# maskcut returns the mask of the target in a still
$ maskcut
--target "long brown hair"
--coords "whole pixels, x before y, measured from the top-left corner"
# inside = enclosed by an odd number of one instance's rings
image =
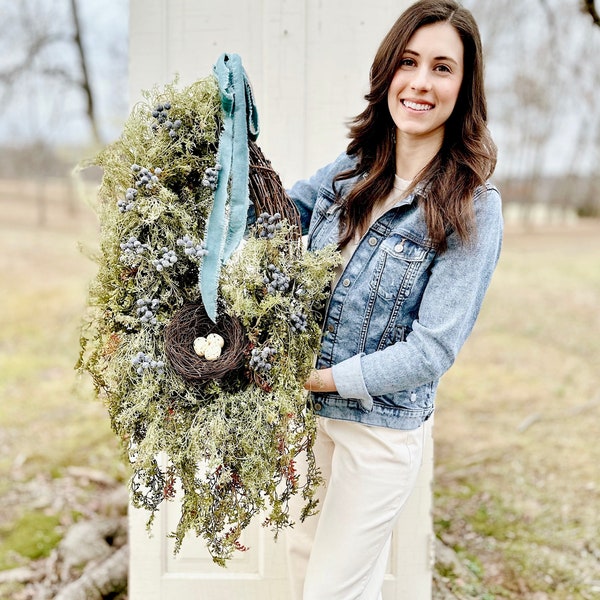
[[[400,65],[407,43],[417,29],[425,25],[446,21],[456,29],[464,46],[464,74],[455,108],[446,123],[442,146],[434,158],[427,164],[413,183],[426,183],[425,192],[419,195],[432,245],[442,252],[447,248],[446,236],[454,229],[462,241],[468,240],[473,230],[473,193],[476,187],[484,183],[493,172],[496,162],[496,148],[487,128],[487,107],[484,89],[482,45],[477,25],[471,13],[453,0],[421,0],[412,5],[401,15],[383,40],[377,52],[370,71],[370,92],[364,97],[368,102],[366,109],[351,121],[347,153],[358,157],[354,169],[337,174],[336,182],[360,175],[358,182],[344,199],[338,198],[342,205],[340,240],[342,247],[352,239],[355,231],[364,229],[374,204],[392,191],[395,171],[395,125],[391,117],[387,102],[387,94],[392,79]]]

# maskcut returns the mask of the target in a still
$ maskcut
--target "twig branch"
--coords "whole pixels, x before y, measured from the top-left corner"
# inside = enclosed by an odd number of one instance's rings
[[[594,25],[599,26],[600,28],[600,15],[597,10],[595,6],[595,0],[582,0],[582,8],[583,12],[587,12],[592,18]]]

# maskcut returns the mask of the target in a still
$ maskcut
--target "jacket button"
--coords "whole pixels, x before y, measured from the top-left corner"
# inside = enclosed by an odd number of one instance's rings
[[[319,411],[322,409],[322,404],[318,402],[314,404],[314,410]]]
[[[342,284],[345,288],[346,287],[350,286],[350,279],[347,278],[343,280]]]
[[[335,328],[333,324],[329,324],[327,327],[328,332],[333,333],[335,330]]]
[[[368,241],[368,244],[371,246],[376,246],[377,244],[377,238],[375,237],[370,237]]]
[[[394,246],[394,251],[399,253],[403,251],[404,245],[403,243],[399,243]]]

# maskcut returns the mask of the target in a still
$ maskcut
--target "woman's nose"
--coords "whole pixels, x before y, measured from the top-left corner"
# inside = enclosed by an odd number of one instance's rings
[[[418,91],[427,91],[431,89],[431,80],[428,71],[424,69],[419,69],[414,72],[414,76],[411,82],[411,88]]]

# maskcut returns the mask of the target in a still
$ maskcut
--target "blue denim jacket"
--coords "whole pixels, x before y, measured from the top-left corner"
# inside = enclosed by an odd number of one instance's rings
[[[312,393],[312,407],[317,415],[398,429],[415,429],[433,414],[436,391],[440,377],[453,363],[459,350],[471,332],[500,253],[503,226],[500,195],[496,188],[489,184],[478,189],[474,197],[476,233],[472,242],[462,243],[454,232],[448,236],[448,250],[438,255],[429,240],[423,213],[413,194],[402,200],[374,223],[364,235],[332,292],[324,322],[321,350],[317,360],[317,368],[331,367],[338,393]],[[308,248],[313,250],[338,241],[339,221],[339,205],[334,203],[333,176],[353,166],[353,159],[344,154],[308,180],[297,182],[288,192],[300,211],[303,233],[308,235]],[[344,195],[356,180],[348,180],[337,184]]]

